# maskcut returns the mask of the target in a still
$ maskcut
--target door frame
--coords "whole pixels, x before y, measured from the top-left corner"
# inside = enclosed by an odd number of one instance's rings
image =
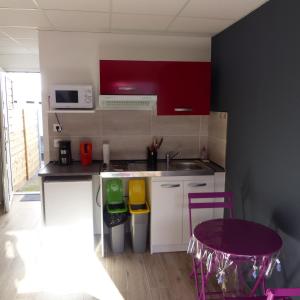
[[[2,183],[1,181],[2,187],[2,191],[4,203],[4,211],[5,213],[9,212],[12,202],[13,196],[12,173],[11,164],[10,147],[9,132],[8,109],[7,103],[6,82],[7,78],[4,72],[0,72],[0,106],[1,128],[1,154],[0,152],[1,163]]]

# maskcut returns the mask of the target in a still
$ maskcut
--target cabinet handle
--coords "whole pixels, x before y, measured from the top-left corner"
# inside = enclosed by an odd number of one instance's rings
[[[125,91],[129,91],[134,90],[134,87],[124,86],[120,86],[122,87],[118,87],[118,90]]]
[[[180,187],[180,184],[161,184],[161,187],[166,188],[173,188]]]
[[[207,183],[189,183],[188,186],[193,187],[202,187],[207,186]]]
[[[174,111],[177,112],[192,112],[192,108],[182,107],[177,107],[179,108],[174,108]]]

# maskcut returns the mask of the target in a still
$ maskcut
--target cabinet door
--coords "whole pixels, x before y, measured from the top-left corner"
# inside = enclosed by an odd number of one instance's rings
[[[210,106],[211,80],[211,64],[208,62],[162,62],[159,70],[158,83],[158,98],[157,111],[158,115],[205,115],[209,114]]]
[[[183,243],[186,244],[188,243],[190,237],[189,226],[189,222],[188,199],[188,193],[214,192],[214,176],[199,176],[192,180],[184,181],[184,192],[183,215]],[[192,224],[193,228],[198,224],[206,220],[212,219],[214,215],[213,209],[208,208],[206,209],[196,209],[192,210]],[[204,201],[202,202],[208,202],[208,199],[203,199],[199,200],[195,199],[195,203],[196,202]],[[209,200],[212,201],[214,200]]]
[[[170,182],[152,182],[151,199],[151,245],[178,245],[182,243],[182,209],[183,189],[182,182],[178,181],[174,181]]]
[[[100,60],[100,94],[107,95],[158,95],[157,77],[158,71],[160,67],[160,62],[146,61],[137,61],[115,60]]]

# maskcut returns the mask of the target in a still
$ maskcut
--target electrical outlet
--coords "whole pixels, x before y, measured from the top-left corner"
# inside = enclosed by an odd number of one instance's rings
[[[53,124],[53,132],[58,132],[59,134],[62,130],[61,126],[57,123],[55,124]]]
[[[63,140],[61,139],[54,139],[54,148],[59,148],[59,141]]]

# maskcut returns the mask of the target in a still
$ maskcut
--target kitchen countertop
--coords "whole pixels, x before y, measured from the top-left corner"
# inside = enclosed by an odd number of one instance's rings
[[[187,160],[174,160],[171,162],[189,161],[197,161],[203,166],[198,169],[177,169],[173,167],[171,163],[171,168],[167,168],[165,160],[159,160],[155,168],[148,165],[146,160],[118,160],[112,161],[108,169],[101,161],[93,161],[91,165],[83,166],[77,160],[70,165],[66,166],[59,165],[57,162],[51,162],[39,171],[38,175],[42,177],[51,176],[78,176],[99,175],[101,171],[101,178],[131,177],[148,177],[171,176],[189,176],[212,175],[216,172],[224,172],[223,168],[209,161],[201,161],[193,159]]]
[[[100,161],[93,161],[91,165],[86,166],[82,166],[80,162],[76,161],[71,164],[72,165],[64,166],[61,165],[57,162],[52,162],[48,163],[45,167],[41,168],[38,174],[38,175],[42,177],[49,176],[80,176],[99,175],[100,173],[102,162]]]

